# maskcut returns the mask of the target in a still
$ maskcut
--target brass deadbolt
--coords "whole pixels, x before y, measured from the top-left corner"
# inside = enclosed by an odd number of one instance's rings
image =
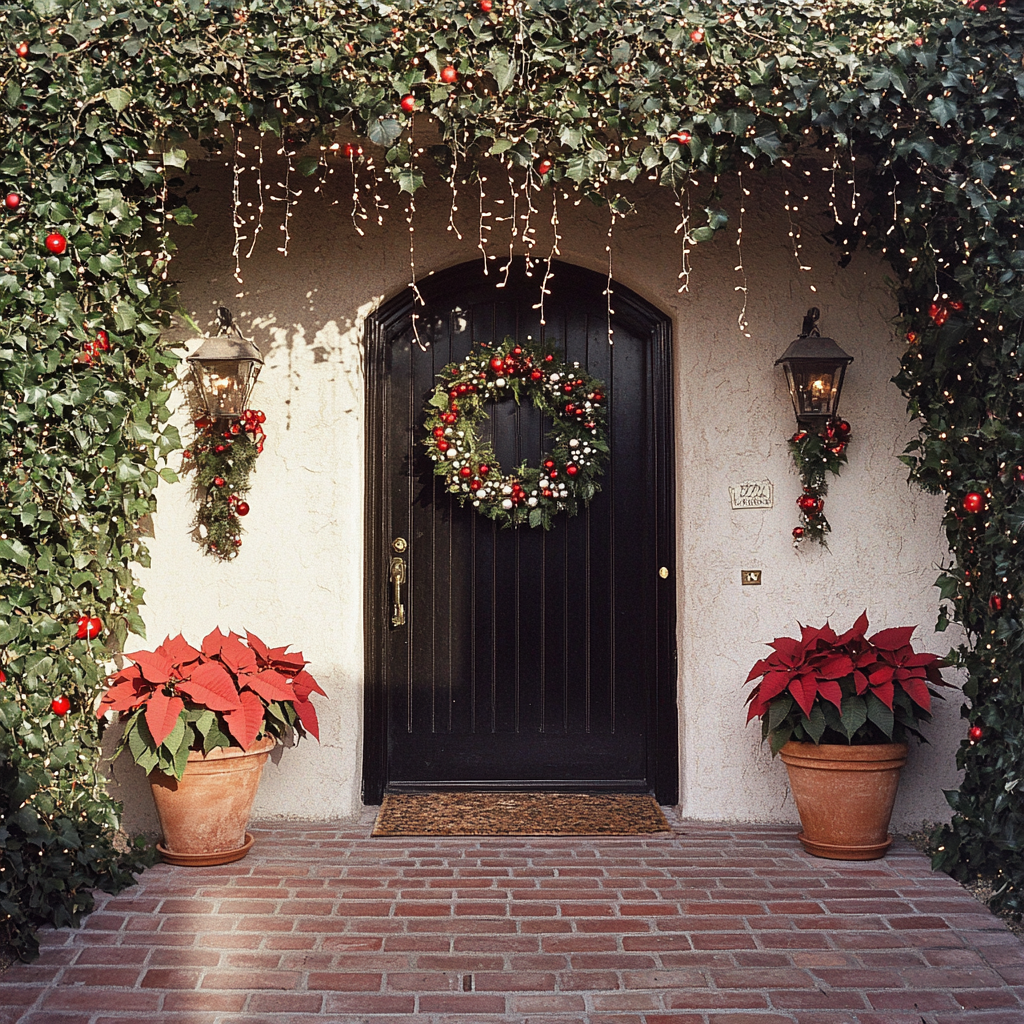
[[[407,541],[401,537],[393,539],[392,546],[393,550],[398,553],[404,552],[407,548]]]

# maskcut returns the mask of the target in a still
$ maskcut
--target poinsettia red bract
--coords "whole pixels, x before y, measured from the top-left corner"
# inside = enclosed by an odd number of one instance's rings
[[[748,719],[761,718],[763,738],[770,738],[773,755],[790,739],[858,744],[901,741],[909,734],[923,739],[915,725],[930,718],[931,698],[941,696],[932,687],[947,687],[939,672],[940,659],[931,653],[915,653],[910,643],[915,626],[884,629],[868,638],[868,619],[865,611],[848,631],[838,636],[828,623],[820,628],[801,626],[801,638],[779,637],[770,643],[773,653],[755,663],[746,680],[761,679],[748,696]]]
[[[310,697],[313,692],[327,696],[305,669],[306,662],[300,652],[288,652],[286,647],[271,648],[248,631],[244,637],[214,629],[196,650],[181,636],[166,639],[154,652],[140,651],[124,655],[132,663],[109,677],[110,685],[97,707],[97,717],[116,711],[126,725],[117,753],[127,748],[146,771],[160,770],[181,778],[189,751],[236,745],[248,750],[263,735],[285,739],[293,733],[300,737],[308,733],[319,740],[318,718]]]

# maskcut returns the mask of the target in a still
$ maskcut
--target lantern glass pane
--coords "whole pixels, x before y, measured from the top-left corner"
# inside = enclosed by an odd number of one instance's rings
[[[217,418],[228,417],[238,417],[244,409],[249,390],[252,365],[249,360],[218,360],[194,363],[202,392],[210,415]]]
[[[795,413],[798,419],[804,418],[818,420],[834,416],[845,369],[845,365],[814,361],[794,360],[786,366]]]

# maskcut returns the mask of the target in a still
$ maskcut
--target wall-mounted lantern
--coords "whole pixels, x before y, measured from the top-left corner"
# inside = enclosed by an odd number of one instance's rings
[[[782,365],[786,375],[798,424],[802,427],[816,431],[836,417],[846,368],[854,360],[833,339],[820,336],[817,324],[820,314],[818,308],[812,306],[805,317],[800,337],[793,342],[774,365]]]
[[[205,405],[208,415],[216,421],[228,419],[237,420],[246,408],[252,390],[264,361],[258,347],[251,341],[244,338],[227,309],[222,306],[217,313],[225,330],[234,329],[237,338],[225,334],[205,339],[196,351],[188,358],[193,378]]]

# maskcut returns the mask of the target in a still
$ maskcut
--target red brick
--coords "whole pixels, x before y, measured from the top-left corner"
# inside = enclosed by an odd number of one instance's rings
[[[475,991],[510,992],[535,991],[555,991],[555,978],[553,974],[535,972],[515,971],[513,972],[483,972],[474,974],[473,987]]]
[[[693,949],[704,950],[756,949],[756,943],[752,935],[746,933],[723,932],[719,933],[705,933],[691,935]]]
[[[433,992],[458,991],[462,982],[456,973],[426,972],[387,972],[386,987],[390,990],[410,992]]]
[[[504,1013],[506,1009],[506,1001],[504,996],[489,996],[470,994],[460,995],[424,995],[419,997],[419,1013],[479,1013],[483,1014],[496,1013]]]
[[[765,989],[814,988],[816,983],[806,971],[781,968],[750,968],[738,970],[715,970],[711,972],[715,987],[726,989]]]
[[[300,974],[296,972],[276,971],[253,971],[241,969],[237,970],[209,971],[202,980],[202,989],[294,989],[299,982]]]
[[[299,993],[257,993],[253,995],[247,1007],[247,1015],[254,1013],[305,1013],[320,1014],[323,1003],[323,995],[316,993]]]
[[[617,948],[618,940],[614,934],[583,935],[577,934],[557,935],[543,938],[541,945],[545,951],[554,952],[575,952],[612,951]],[[652,941],[647,936],[634,938],[630,937],[623,940],[625,949],[625,941]]]
[[[957,1009],[957,1004],[948,992],[910,990],[889,990],[878,992],[864,992],[865,997],[872,1008],[879,1010],[887,1009],[925,1011]]]
[[[625,992],[597,992],[590,997],[594,1009],[598,1011],[621,1010],[637,1010],[662,1009],[660,998],[657,994],[634,991]]]
[[[965,1009],[977,1010],[1013,1006],[1019,1007],[1022,1019],[1024,1019],[1024,1006],[1011,991],[1002,989],[994,990],[958,991],[952,993],[953,998]]]
[[[694,988],[706,986],[706,982],[702,973],[697,970],[683,970],[660,969],[644,971],[622,971],[623,986],[627,989],[670,988]]]
[[[411,1014],[415,1012],[416,997],[414,995],[338,994],[332,993],[326,996],[322,1013],[326,1015],[345,1013],[364,1014]]]
[[[196,989],[202,971],[195,969],[173,968],[156,968],[147,970],[141,981],[141,988],[158,988],[188,990]]]
[[[166,993],[163,1003],[163,1012],[176,1011],[213,1011],[240,1012],[249,996],[247,992],[236,993],[232,992],[176,991]]]
[[[574,995],[558,994],[560,995],[515,995],[510,999],[512,1013],[533,1015],[543,1013],[551,1013],[560,1014],[571,1013],[582,1015],[585,1010],[585,1002],[582,996]]]
[[[711,991],[705,987],[697,990],[685,990],[666,993],[663,997],[665,1008],[686,1010],[693,1009],[759,1009],[768,1007],[767,996],[752,992],[735,992]]]
[[[160,997],[158,993],[134,991],[112,990],[96,987],[55,988],[46,997],[42,1005],[48,1010],[74,1010],[111,1011],[115,1009],[126,1011],[151,1012],[158,1008]]]
[[[311,972],[307,978],[306,987],[312,990],[376,992],[380,990],[382,982],[382,974],[369,972],[360,973],[350,972],[333,971],[329,972]]]

